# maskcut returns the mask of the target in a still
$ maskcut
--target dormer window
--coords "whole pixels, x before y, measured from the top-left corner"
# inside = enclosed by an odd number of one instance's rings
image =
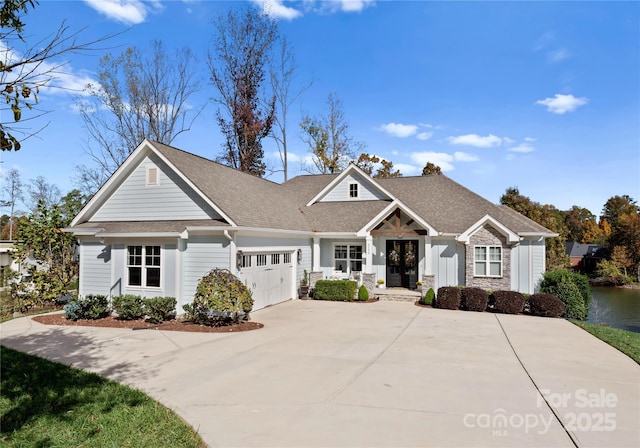
[[[357,198],[358,196],[358,184],[354,183],[350,183],[352,184],[349,184],[349,197],[352,198]]]
[[[158,168],[156,167],[151,167],[147,168],[146,184],[149,186],[153,186],[158,185],[159,181],[158,176]]]

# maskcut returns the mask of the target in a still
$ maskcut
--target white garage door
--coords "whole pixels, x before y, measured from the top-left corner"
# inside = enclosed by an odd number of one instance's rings
[[[240,272],[240,278],[251,291],[254,302],[253,311],[288,300],[293,298],[295,290],[295,278],[291,252],[270,252],[268,253],[243,253],[242,258],[242,266]]]

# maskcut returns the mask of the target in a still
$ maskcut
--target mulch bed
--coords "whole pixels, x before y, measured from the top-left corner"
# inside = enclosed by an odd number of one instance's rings
[[[197,324],[181,319],[175,319],[156,324],[143,320],[121,320],[111,316],[105,318],[93,320],[87,320],[81,319],[77,321],[72,321],[66,318],[64,314],[60,313],[54,314],[35,316],[31,320],[47,325],[76,326],[104,327],[111,328],[121,328],[135,330],[153,330],[174,331],[193,332],[216,333],[222,333],[248,331],[263,328],[263,324],[256,322],[248,321],[244,321],[238,324],[216,327]]]

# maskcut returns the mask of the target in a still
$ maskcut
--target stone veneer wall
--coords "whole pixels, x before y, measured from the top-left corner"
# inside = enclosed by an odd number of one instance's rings
[[[435,287],[435,276],[433,275],[423,275],[422,277],[422,281],[423,283],[420,288],[422,296],[424,297],[428,290]]]
[[[363,273],[362,276],[362,284],[365,285],[365,286],[369,293],[369,297],[372,298],[376,295],[374,290],[375,286],[375,274],[371,273]]]
[[[487,290],[511,290],[511,280],[510,276],[511,262],[510,260],[511,250],[507,243],[507,238],[490,225],[486,225],[470,237],[469,243],[466,247],[465,266],[465,270],[466,286],[481,288]],[[494,277],[474,277],[474,245],[500,245],[502,248],[502,277],[498,278]]]
[[[314,289],[317,281],[322,279],[323,277],[323,272],[321,271],[313,271],[309,273],[309,283],[310,289]]]

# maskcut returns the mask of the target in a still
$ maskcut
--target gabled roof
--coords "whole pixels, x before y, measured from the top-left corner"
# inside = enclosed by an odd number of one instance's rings
[[[78,233],[102,232],[108,234],[181,232],[188,226],[214,228],[220,227],[327,233],[360,233],[377,224],[371,221],[398,207],[431,233],[460,235],[472,231],[474,226],[488,216],[512,241],[517,235],[557,236],[550,231],[511,209],[493,204],[443,175],[371,179],[356,166],[351,164],[342,174],[326,175],[302,175],[280,184],[247,174],[199,156],[156,142],[145,140],[130,156],[73,221],[71,227]],[[175,171],[193,191],[220,213],[222,220],[180,221],[168,221],[163,224],[148,222],[106,223],[88,222],[105,201],[150,152],[157,154],[171,170]],[[364,176],[370,187],[380,192],[387,199],[359,201],[317,202],[350,173],[358,173]]]
[[[575,242],[568,242],[565,244],[566,250],[566,254],[571,258],[596,257],[604,257],[605,247],[601,245],[593,244],[587,244]]]

